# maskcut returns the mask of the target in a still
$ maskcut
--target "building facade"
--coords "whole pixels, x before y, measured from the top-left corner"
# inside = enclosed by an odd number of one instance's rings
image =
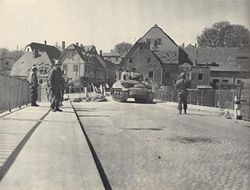
[[[178,71],[179,66],[185,63],[191,64],[189,63],[187,54],[175,43],[173,39],[166,34],[158,25],[154,25],[144,36],[140,38],[130,50],[124,58],[121,63],[121,67],[125,70],[129,70],[133,69],[143,73],[144,78],[148,78],[154,86],[173,86],[177,79]]]
[[[29,44],[26,46],[24,54],[17,60],[11,69],[10,75],[19,78],[23,79],[27,79],[28,76],[31,68],[33,67],[31,66],[36,66],[38,69],[38,78],[40,82],[46,82],[49,72],[54,64],[54,60],[59,58],[61,54],[61,53],[57,48],[53,46],[47,45],[46,40],[44,44],[40,43],[33,42]]]
[[[72,44],[67,47],[60,58],[61,63],[62,61],[62,66],[65,75],[68,80],[73,82],[77,86],[87,86],[93,84],[96,86],[105,85],[107,82],[110,86],[115,82],[116,76],[116,68],[113,63],[107,63],[97,52],[95,46],[91,45],[92,46],[85,46],[76,44]]]
[[[242,80],[245,79],[250,78],[250,48],[224,48],[220,47],[216,48],[202,48],[190,45],[188,45],[185,50],[193,64],[197,66],[210,67],[210,74],[211,78],[210,79],[211,85],[215,88],[222,88],[224,87],[229,88],[236,87],[240,85]]]

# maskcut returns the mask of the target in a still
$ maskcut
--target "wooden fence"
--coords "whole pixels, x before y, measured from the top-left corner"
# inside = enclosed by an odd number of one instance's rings
[[[206,106],[217,107],[225,109],[233,109],[234,103],[234,98],[235,96],[239,97],[239,90],[205,90],[193,89],[189,89],[188,92],[188,97],[187,99],[189,104],[199,105]],[[155,89],[155,99],[157,99],[163,101],[177,102],[177,93],[176,89],[172,89],[172,87],[164,87],[160,89]]]
[[[30,103],[30,89],[29,85],[26,80],[23,80],[7,76],[3,75],[0,75],[0,112],[6,111],[7,110],[11,111],[14,108],[20,107],[29,103]]]

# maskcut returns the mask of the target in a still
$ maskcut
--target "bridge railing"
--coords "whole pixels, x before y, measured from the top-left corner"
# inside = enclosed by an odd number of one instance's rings
[[[189,89],[188,92],[187,102],[190,104],[215,107],[229,109],[233,109],[234,103],[234,98],[235,96],[239,97],[239,90],[215,90],[213,89],[209,90],[193,89]],[[177,102],[177,91],[171,87],[166,87],[159,89],[155,89],[155,99],[161,100],[162,101]]]
[[[7,110],[11,111],[14,108],[20,107],[29,103],[30,103],[30,89],[29,85],[26,80],[19,79],[12,77],[0,74],[0,112],[6,111]]]

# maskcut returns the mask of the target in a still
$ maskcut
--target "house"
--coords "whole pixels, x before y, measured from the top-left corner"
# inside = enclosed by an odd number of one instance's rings
[[[207,66],[211,69],[210,77],[211,76],[210,82],[214,88],[220,88],[223,86],[229,88],[240,85],[242,79],[250,78],[250,48],[224,48],[220,47],[214,48],[202,48],[194,46],[190,44],[186,47],[184,49],[190,59],[194,65]]]
[[[144,80],[147,79],[154,85],[156,86],[160,86],[162,84],[163,74],[162,62],[161,61],[149,48],[145,42],[136,42],[134,46],[132,47],[124,58],[120,66],[124,69],[122,70],[130,71],[134,70],[142,73]]]
[[[116,77],[117,65],[116,65],[112,62],[108,60],[105,60],[102,56],[102,52],[101,50],[99,55],[96,55],[96,57],[100,63],[104,66],[106,75],[106,83],[107,83],[110,88],[116,80]]]
[[[103,59],[111,62],[117,65],[122,61],[122,58],[120,54],[116,52],[111,52],[107,53],[102,53],[102,55]]]
[[[82,86],[81,85],[85,86],[92,83],[97,86],[106,82],[106,77],[105,68],[100,61],[100,58],[96,51],[94,45],[93,47],[87,46],[80,46],[77,44],[72,44],[67,47],[63,53],[60,58],[64,72],[64,73],[68,80],[73,81],[76,86],[78,85]]]
[[[139,39],[126,55],[122,61],[120,65],[124,70],[129,70],[133,69],[137,71],[142,72],[144,79],[148,78],[154,86],[162,86],[160,85],[168,86],[172,86],[177,79],[178,71],[179,66],[185,63],[191,63],[188,59],[187,55],[183,49],[178,46],[171,37],[166,34],[159,26],[155,25],[143,36]]]
[[[10,75],[16,77],[23,79],[27,79],[30,70],[32,66],[36,66],[38,69],[38,78],[40,82],[45,81],[47,80],[48,74],[52,67],[54,63],[54,60],[59,58],[61,54],[61,53],[57,48],[53,46],[47,45],[46,40],[44,44],[33,42],[27,45],[25,48],[24,54],[16,61],[11,70]]]

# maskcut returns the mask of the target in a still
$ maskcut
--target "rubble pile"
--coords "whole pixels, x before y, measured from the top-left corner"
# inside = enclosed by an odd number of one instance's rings
[[[73,102],[106,102],[107,100],[106,96],[102,94],[94,94],[94,95],[87,97],[78,97],[73,99]]]

